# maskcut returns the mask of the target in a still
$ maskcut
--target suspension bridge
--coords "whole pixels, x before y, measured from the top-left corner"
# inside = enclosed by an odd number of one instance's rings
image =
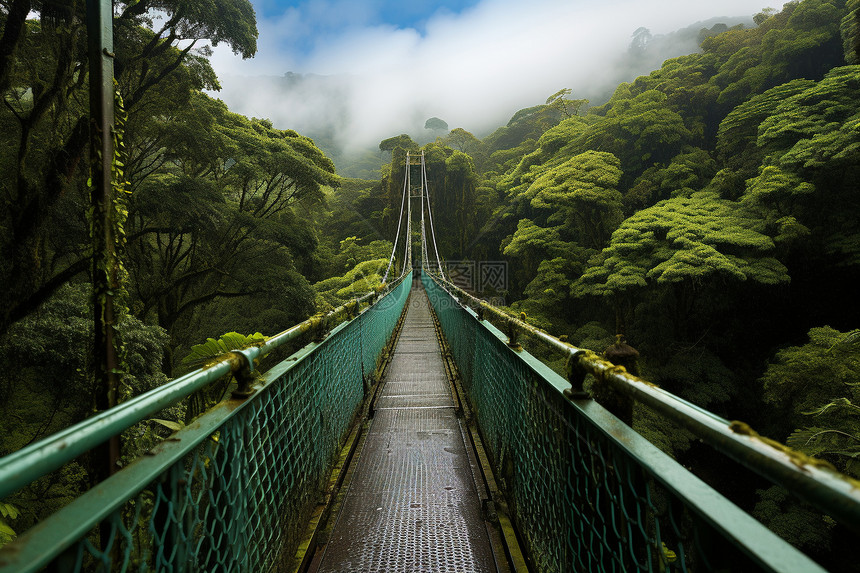
[[[636,377],[591,352],[570,345],[496,309],[450,283],[437,249],[423,155],[407,155],[400,220],[383,286],[323,316],[314,317],[257,345],[228,352],[217,361],[0,459],[0,500],[227,375],[237,380],[231,396],[0,550],[0,571],[367,571],[388,572],[411,571],[824,571],[819,566],[654,446],[582,390],[587,375],[610,391],[653,410],[743,466],[780,485],[844,525],[860,531],[860,491],[853,481],[758,435],[745,424],[725,420]],[[526,336],[567,358],[566,376],[557,373],[520,346]],[[286,344],[301,345],[300,349],[260,373],[260,360]],[[421,246],[420,260],[413,264],[413,241]]]

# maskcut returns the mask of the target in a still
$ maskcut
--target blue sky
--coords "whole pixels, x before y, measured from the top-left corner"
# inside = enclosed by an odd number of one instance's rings
[[[435,116],[480,135],[506,123],[515,111],[540,103],[561,88],[572,88],[574,96],[619,83],[618,63],[628,48],[633,31],[643,25],[654,34],[665,34],[713,17],[750,17],[767,6],[782,7],[764,0],[574,0],[305,0],[301,1],[253,0],[259,28],[258,53],[252,60],[242,61],[223,45],[216,48],[212,61],[224,89],[218,94],[232,109],[250,116],[271,118],[277,127],[306,131],[326,125],[343,141],[367,146],[395,134],[420,132],[426,119]],[[288,72],[315,76],[287,92],[272,89],[260,76],[282,76]]]
[[[371,25],[386,24],[401,27],[410,27],[422,30],[428,19],[438,12],[443,11],[451,13],[458,13],[463,9],[476,5],[479,0],[421,0],[417,1],[399,0],[384,0],[362,1],[347,3],[360,8],[364,17],[360,23],[362,25]],[[312,4],[322,5],[322,2],[288,2],[277,0],[256,0],[252,2],[255,7],[258,18],[264,19],[277,18],[289,9],[296,9],[302,11],[312,11]]]

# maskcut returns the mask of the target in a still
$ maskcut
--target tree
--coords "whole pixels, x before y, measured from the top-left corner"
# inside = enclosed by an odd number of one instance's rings
[[[553,109],[561,114],[565,118],[569,118],[578,115],[581,108],[589,103],[589,99],[570,99],[566,97],[572,93],[571,88],[565,88],[546,98],[546,104],[549,109]]]
[[[481,142],[471,133],[462,128],[454,128],[443,140],[444,144],[460,151],[474,157],[476,151],[480,150]]]
[[[386,152],[384,151],[392,152],[396,149],[399,148],[405,151],[417,151],[419,148],[418,144],[412,140],[413,139],[406,134],[402,134],[397,136],[386,139],[380,142],[379,147],[380,151]]]
[[[803,89],[785,97],[777,104],[770,115],[761,121],[756,143],[764,165],[759,177],[748,183],[744,200],[757,203],[769,211],[768,218],[777,221],[790,216],[810,231],[810,242],[837,264],[858,267],[860,263],[860,228],[855,217],[846,215],[860,210],[855,183],[860,171],[860,108],[856,105],[860,94],[860,83],[857,78],[860,66],[845,66],[832,69],[819,82],[798,84]]]
[[[693,134],[686,125],[681,115],[672,109],[665,94],[653,89],[634,95],[629,85],[622,84],[603,108],[592,108],[591,113],[605,113],[602,119],[589,127],[579,139],[580,150],[599,150],[615,154],[626,177],[634,179],[649,166],[659,163],[666,163],[681,151],[683,147],[693,141]]]
[[[851,420],[857,420],[858,388],[856,382],[860,376],[860,338],[857,331],[841,332],[828,326],[811,328],[808,333],[808,342],[801,346],[789,346],[778,351],[760,380],[764,390],[764,399],[774,409],[772,421],[776,426],[777,437],[785,438],[803,428],[838,427]],[[802,448],[810,448],[826,444],[827,433],[814,437],[808,432],[802,436],[796,436],[795,443],[803,441]],[[856,476],[859,469],[856,458],[839,454],[834,451],[834,455],[829,457],[845,470],[850,463]],[[856,426],[848,434],[856,434]],[[810,384],[809,380],[816,380],[816,384]]]
[[[843,49],[846,63],[851,64],[860,64],[860,0],[848,0],[846,7],[847,12],[841,22],[840,30],[843,41]]]
[[[2,220],[0,284],[8,302],[0,318],[0,333],[5,332],[11,324],[30,313],[61,286],[89,267],[86,251],[86,222],[78,213],[84,213],[87,174],[81,171],[88,141],[86,93],[87,65],[86,44],[83,40],[84,2],[65,3],[59,11],[55,3],[42,3],[37,6],[42,22],[26,21],[31,2],[23,0],[9,2],[9,16],[4,20],[0,46],[0,85],[7,105],[0,112],[0,125],[8,136],[0,149],[0,163],[6,176],[3,185],[5,207]],[[115,69],[128,112],[133,116],[146,95],[157,86],[169,85],[174,73],[187,63],[209,77],[205,87],[215,87],[214,75],[202,59],[192,52],[197,40],[204,37],[228,44],[244,57],[252,56],[256,48],[256,27],[253,10],[248,0],[176,2],[155,2],[146,0],[117,4],[114,26],[118,47]],[[158,32],[147,28],[156,13],[165,17]],[[66,227],[73,235],[60,238],[55,229]]]
[[[0,445],[1,457],[74,424],[93,412],[95,388],[89,373],[92,368],[92,340],[93,318],[90,286],[84,282],[77,281],[62,286],[33,313],[13,324],[0,340],[0,431],[4,437]],[[157,359],[167,338],[165,331],[158,326],[145,324],[127,315],[118,326],[124,342],[124,384],[120,390],[123,398],[136,395],[168,382]],[[24,530],[78,496],[87,481],[85,459],[76,461],[20,490],[8,499],[21,511],[14,528]],[[123,435],[123,459],[128,460],[151,448],[157,440],[144,424]]]
[[[716,145],[717,157],[725,166],[741,172],[745,179],[753,175],[758,168],[763,158],[763,151],[757,146],[758,134],[758,125],[774,113],[781,102],[811,87],[815,82],[799,79],[784,83],[760,94],[755,95],[733,109],[721,122],[718,129]],[[735,198],[741,194],[735,189],[736,196],[726,198]]]
[[[653,38],[653,37],[648,28],[640,27],[633,32],[631,42],[628,51],[637,53],[646,51],[648,45]]]
[[[760,379],[775,438],[785,439],[789,446],[803,453],[830,462],[838,470],[855,478],[860,478],[860,388],[857,381],[860,376],[860,331],[841,332],[828,326],[810,328],[807,343],[800,346],[789,346],[778,351]],[[822,562],[832,570],[850,569],[853,564],[850,556],[828,551],[831,545],[837,546],[854,537],[853,533],[837,528],[832,520],[788,497],[783,489],[775,486],[758,492],[760,499],[753,514],[784,538],[808,551],[819,553],[825,558]]]
[[[448,124],[443,120],[439,118],[435,117],[430,117],[425,123],[424,128],[433,131],[448,132]]]
[[[578,242],[582,245],[592,249],[601,249],[610,233],[621,219],[621,193],[616,189],[622,174],[619,160],[609,152],[587,151],[572,158],[558,166],[541,170],[524,195],[531,198],[532,207],[551,209],[564,220],[570,230],[574,231]]]
[[[701,190],[709,184],[715,175],[717,164],[708,152],[699,148],[687,147],[678,155],[674,157],[668,165],[656,165],[646,169],[625,194],[624,199],[625,212],[631,212],[639,208],[648,207],[661,200],[690,193]]]
[[[214,301],[262,296],[278,299],[290,291],[297,295],[283,319],[294,321],[304,317],[311,309],[309,284],[295,269],[309,265],[317,240],[310,221],[297,215],[294,209],[323,201],[323,187],[336,187],[339,181],[330,160],[308,139],[292,131],[275,129],[266,120],[250,120],[227,110],[223,104],[201,95],[195,99],[199,113],[217,118],[201,136],[213,142],[208,156],[197,147],[174,146],[159,173],[144,180],[131,200],[129,226],[129,264],[138,317],[155,319],[171,334],[175,347],[192,333],[174,328],[178,321],[186,325],[198,311]],[[196,120],[190,126],[172,128],[174,140],[192,139],[199,124]]]
[[[581,249],[575,244],[563,241],[558,227],[543,227],[539,226],[529,219],[520,219],[515,232],[503,248],[503,255],[517,259],[518,263],[515,267],[514,273],[523,284],[527,284],[539,275],[539,265],[545,260],[565,256],[572,259],[577,254],[581,256]]]
[[[760,232],[758,220],[737,203],[722,199],[712,192],[702,191],[689,196],[672,198],[640,211],[625,220],[612,235],[609,244],[571,289],[574,296],[598,296],[617,300],[621,296],[641,297],[647,289],[668,289],[672,293],[671,318],[676,337],[686,341],[694,335],[687,330],[693,310],[703,289],[717,281],[746,281],[772,285],[789,281],[786,267],[772,256],[775,245],[772,239]]]

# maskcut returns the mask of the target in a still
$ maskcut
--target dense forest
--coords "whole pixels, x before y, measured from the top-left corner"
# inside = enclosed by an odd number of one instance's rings
[[[449,261],[507,261],[510,272],[505,290],[480,293],[527,317],[529,322],[585,348],[603,352],[620,333],[639,351],[642,377],[728,419],[745,420],[765,434],[828,461],[855,478],[860,477],[860,307],[853,293],[860,275],[860,199],[857,194],[860,157],[860,2],[808,0],[756,15],[754,28],[717,26],[700,32],[701,52],[665,61],[659,70],[618,86],[608,101],[597,106],[576,97],[576,88],[560,90],[541,105],[518,111],[507,124],[481,140],[460,127],[421,147],[405,134],[381,142],[380,151],[392,154],[380,183],[345,179],[332,206],[342,240],[364,244],[395,233],[406,151],[425,152],[440,250]],[[635,410],[634,427],[785,537],[835,570],[854,570],[845,552],[831,551],[849,539],[830,520],[795,501],[784,492],[738,470],[726,471],[727,462],[687,434],[642,409]]]
[[[620,333],[639,351],[642,377],[728,419],[745,420],[760,432],[860,477],[860,305],[854,293],[860,269],[860,0],[803,0],[757,14],[754,27],[718,25],[701,31],[699,52],[665,61],[659,69],[618,86],[606,103],[575,98],[581,88],[564,88],[539,105],[516,112],[507,124],[482,139],[458,126],[421,147],[406,134],[381,141],[382,180],[345,179],[309,137],[234,113],[207,93],[219,87],[205,48],[196,47],[196,37],[225,43],[245,58],[255,54],[257,33],[253,10],[245,0],[182,2],[116,2],[114,27],[116,88],[123,145],[115,159],[124,179],[114,205],[121,228],[122,399],[138,394],[188,370],[191,345],[227,332],[272,334],[380,284],[397,226],[407,150],[425,155],[440,254],[449,261],[506,261],[510,270],[505,287],[480,293],[576,345],[602,352]],[[91,252],[87,146],[87,64],[83,1],[43,2],[0,1],[0,131],[0,186],[4,207],[0,217],[0,278],[6,301],[0,322],[0,455],[7,454],[92,414],[100,392],[92,378]],[[776,488],[732,470],[688,434],[637,408],[633,427],[786,538],[835,570],[848,570],[847,533]],[[0,544],[85,488],[92,478],[85,459],[1,502]],[[126,461],[221,396],[214,390],[125,433],[122,447]]]

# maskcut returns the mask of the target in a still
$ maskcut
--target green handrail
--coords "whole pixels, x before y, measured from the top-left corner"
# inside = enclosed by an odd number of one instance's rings
[[[319,326],[319,318],[313,317],[268,339],[263,345],[234,352],[209,367],[198,369],[161,386],[39,441],[0,459],[0,498],[4,498],[18,489],[55,470],[133,425],[163,409],[176,403],[202,388],[230,373],[254,364],[254,360],[267,354],[276,348]],[[349,304],[337,308],[328,313],[326,318],[331,319],[343,314],[354,304],[364,302],[377,294],[368,292]],[[389,285],[388,290],[396,287],[403,277]]]
[[[603,359],[594,352],[573,346],[469,294],[450,282],[433,275],[433,279],[455,300],[460,297],[521,331],[531,335],[569,359],[569,363],[582,373],[590,374],[611,385],[615,389],[677,423],[717,450],[773,482],[781,485],[830,516],[860,532],[860,482],[831,469],[826,464],[759,435],[743,422],[726,420],[673,394],[627,372],[623,366],[617,366]]]
[[[581,363],[586,372],[646,391],[640,394],[658,404],[657,411],[672,411],[671,419],[690,418],[684,425],[698,429],[702,438],[720,449],[735,448],[746,453],[740,461],[749,468],[761,463],[769,466],[761,472],[770,476],[782,471],[804,478],[803,487],[823,489],[852,505],[857,495],[840,476],[816,469],[784,468],[786,452],[748,434],[732,431],[729,423],[635,377],[589,353],[558,340],[468,295],[440,277],[425,274],[422,279],[450,348],[488,454],[500,476],[513,516],[539,571],[681,571],[722,570],[765,571],[824,571],[821,567],[722,496],[594,401],[570,392],[573,385],[522,348],[511,344],[511,324],[543,340]],[[849,525],[858,526],[853,511],[834,509],[829,495],[817,495],[818,502],[831,502],[829,508]],[[503,320],[504,332],[482,317],[466,303]],[[730,446],[712,437],[706,430],[716,427]],[[793,492],[798,481],[781,481]]]
[[[191,373],[8,456],[0,459],[0,497],[8,495],[121,431],[226,374],[253,367],[254,360],[314,329],[333,327],[322,342],[313,342],[269,370],[252,388],[251,398],[224,400],[126,468],[96,486],[0,550],[0,571],[34,571],[59,558],[60,570],[84,570],[98,566],[117,569],[144,564],[155,570],[206,568],[225,559],[248,564],[239,569],[251,571],[282,558],[285,541],[269,539],[283,518],[298,525],[316,502],[315,495],[365,393],[363,374],[372,373],[403,309],[411,282],[407,274],[378,292],[362,296],[321,318],[317,316],[268,339],[263,345],[236,352],[212,366]],[[296,456],[308,457],[300,480],[289,468]],[[253,543],[246,538],[248,527],[261,539]],[[254,528],[247,521],[266,521]],[[222,508],[215,497],[226,496]],[[334,327],[343,314],[348,318]],[[372,303],[361,310],[361,302]]]

